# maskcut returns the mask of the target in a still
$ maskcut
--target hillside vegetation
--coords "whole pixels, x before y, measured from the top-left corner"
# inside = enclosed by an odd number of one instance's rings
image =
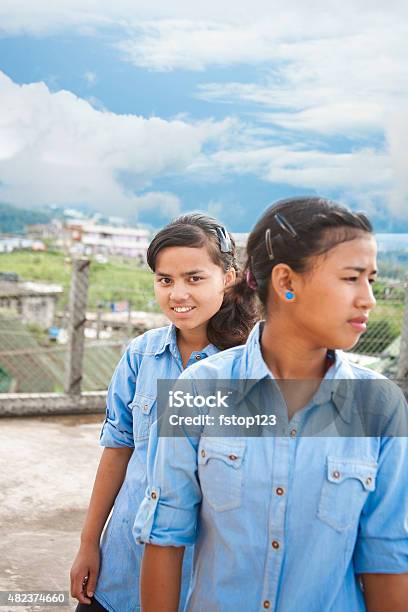
[[[41,223],[49,223],[51,219],[50,215],[44,212],[21,209],[4,203],[0,203],[0,233],[11,234],[23,233],[26,225]]]
[[[101,302],[106,304],[129,299],[132,303],[132,309],[139,310],[155,310],[152,273],[147,269],[138,267],[130,260],[116,259],[106,264],[102,264],[92,261],[90,271],[88,308],[92,310],[96,309]],[[0,254],[0,272],[15,272],[24,280],[41,281],[63,285],[64,291],[57,306],[62,309],[68,301],[71,272],[71,261],[60,252],[52,251],[41,253],[36,253],[28,251],[17,251],[7,254]]]

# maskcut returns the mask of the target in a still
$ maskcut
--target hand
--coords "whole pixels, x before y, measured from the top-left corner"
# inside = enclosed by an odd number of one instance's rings
[[[77,599],[81,604],[90,604],[95,589],[100,567],[100,556],[99,543],[95,544],[81,544],[80,548],[75,559],[70,572],[71,596]]]

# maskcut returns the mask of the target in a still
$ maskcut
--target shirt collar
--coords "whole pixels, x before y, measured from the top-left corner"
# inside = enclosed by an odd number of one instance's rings
[[[260,344],[260,339],[264,323],[264,321],[260,321],[255,325],[250,334],[244,347],[243,355],[241,363],[240,374],[241,381],[246,381],[243,391],[244,395],[248,393],[258,381],[268,377],[273,378],[263,359]]]
[[[353,410],[353,388],[356,383],[353,382],[356,378],[347,356],[341,351],[336,351],[336,366],[333,366],[333,386],[327,391],[331,391],[330,397],[326,397],[326,401],[331,400],[343,421],[349,424],[352,420]]]
[[[158,349],[155,353],[155,357],[161,355],[167,348],[170,350],[171,354],[175,356],[179,355],[177,343],[177,329],[174,324],[170,324],[165,334],[162,342]],[[219,352],[219,349],[210,343],[200,351],[193,354],[200,354],[203,358],[210,356]]]
[[[170,324],[167,328],[167,330],[165,334],[162,342],[158,349],[155,353],[155,357],[161,355],[166,349],[168,347],[177,345],[176,328],[174,324]]]

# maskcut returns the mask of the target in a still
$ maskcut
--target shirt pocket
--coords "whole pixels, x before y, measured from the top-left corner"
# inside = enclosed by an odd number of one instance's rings
[[[317,514],[318,518],[336,530],[342,532],[358,526],[359,518],[364,505],[369,493],[375,490],[376,475],[378,467],[376,463],[357,459],[344,459],[332,457],[328,457],[322,489]]]
[[[243,462],[247,443],[243,441],[225,441],[220,442],[215,439],[201,438],[198,450],[198,472],[203,498],[213,510],[220,512],[239,508],[242,502],[243,474]]]
[[[153,418],[153,409],[156,402],[156,397],[150,397],[140,393],[136,393],[130,407],[132,411],[133,419],[133,432],[135,440],[140,440],[148,438]]]

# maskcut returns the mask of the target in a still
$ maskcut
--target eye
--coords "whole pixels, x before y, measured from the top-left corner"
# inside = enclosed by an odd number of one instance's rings
[[[353,277],[349,277],[342,279],[344,280],[352,282],[356,282],[358,279],[358,277],[356,276],[351,276]]]
[[[369,281],[370,284],[372,285],[376,283],[377,281],[377,279],[375,278],[370,278]]]
[[[167,286],[171,284],[171,279],[167,277],[163,277],[158,279],[157,280],[157,281],[160,285],[165,286]]]
[[[192,275],[194,276],[191,276],[189,280],[193,282],[194,283],[195,283],[203,279],[203,277],[196,275]]]

